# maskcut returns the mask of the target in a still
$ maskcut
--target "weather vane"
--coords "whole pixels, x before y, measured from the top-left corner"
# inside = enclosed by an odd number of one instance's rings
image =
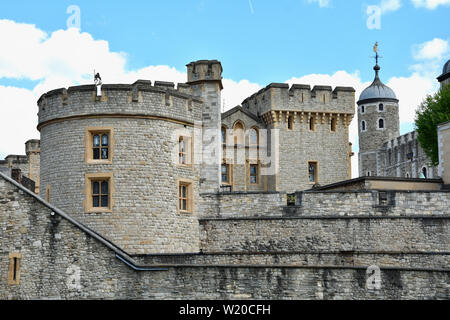
[[[382,57],[378,55],[378,42],[376,42],[373,48],[373,50],[376,54],[375,58],[376,60],[376,64],[378,64],[378,59]]]

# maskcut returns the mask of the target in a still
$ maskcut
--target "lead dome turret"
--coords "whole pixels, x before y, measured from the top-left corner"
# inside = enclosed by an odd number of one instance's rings
[[[371,85],[364,90],[363,90],[357,103],[359,105],[372,102],[379,101],[393,102],[398,103],[398,100],[395,93],[391,88],[387,86],[381,81],[379,75],[380,67],[377,63],[374,68],[375,72],[375,78]]]

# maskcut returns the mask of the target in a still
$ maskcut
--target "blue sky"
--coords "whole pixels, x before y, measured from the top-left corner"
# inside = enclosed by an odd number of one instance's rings
[[[66,28],[66,10],[69,5],[76,4],[81,8],[81,30],[91,34],[94,38],[108,40],[111,51],[124,51],[129,57],[127,68],[134,69],[150,65],[168,64],[182,71],[187,62],[201,58],[218,58],[224,65],[224,76],[234,79],[245,79],[263,84],[274,82],[282,82],[293,76],[314,73],[332,73],[338,70],[360,70],[363,80],[370,80],[372,76],[372,44],[378,40],[384,57],[382,63],[384,78],[409,75],[409,66],[414,62],[411,53],[413,45],[435,38],[448,38],[450,8],[443,6],[430,10],[415,7],[410,1],[403,1],[401,9],[382,15],[380,30],[369,30],[366,25],[367,16],[365,10],[368,4],[379,4],[379,1],[333,0],[328,8],[303,0],[250,0],[142,1],[77,1],[5,1],[0,3],[0,18],[10,19],[19,22],[35,24],[39,28],[49,33],[56,30]]]
[[[16,42],[4,53],[0,52],[0,103],[0,158],[12,153],[24,153],[24,141],[29,138],[40,138],[36,130],[36,99],[47,90],[91,81],[91,71],[94,67],[107,77],[105,82],[132,82],[134,77],[158,77],[181,82],[188,62],[200,59],[217,59],[222,62],[228,91],[224,91],[227,110],[259,88],[273,82],[301,82],[312,84],[353,85],[358,93],[373,80],[373,44],[378,40],[381,56],[381,79],[396,91],[400,99],[402,128],[404,132],[412,128],[414,110],[426,95],[438,89],[436,79],[449,55],[450,0],[287,0],[271,1],[261,0],[129,1],[79,0],[67,1],[0,1],[0,33],[2,44]],[[71,15],[66,10],[71,4],[80,7],[80,29],[77,34],[68,31],[67,20]],[[367,6],[376,6],[382,10],[379,29],[369,29]],[[32,129],[18,126],[15,117],[28,111]],[[5,139],[9,123],[16,123],[17,139]],[[354,119],[351,140],[357,148]]]

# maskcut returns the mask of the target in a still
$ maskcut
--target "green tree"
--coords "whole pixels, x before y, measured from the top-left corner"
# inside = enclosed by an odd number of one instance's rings
[[[418,140],[422,148],[431,161],[431,165],[436,166],[439,162],[438,147],[437,126],[442,123],[446,122],[450,120],[450,84],[448,84],[442,88],[434,95],[428,95],[426,99],[421,104],[416,112],[415,126],[416,126],[418,134]]]

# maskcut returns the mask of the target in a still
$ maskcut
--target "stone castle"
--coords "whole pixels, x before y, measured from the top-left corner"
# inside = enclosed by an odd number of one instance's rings
[[[393,91],[381,82],[377,63],[374,83],[362,93],[357,105],[360,139],[360,178],[351,180],[351,147],[348,128],[354,116],[355,92],[353,88],[272,83],[243,101],[241,105],[221,114],[222,66],[218,60],[198,60],[187,65],[187,82],[176,84],[167,82],[139,80],[132,84],[97,84],[58,89],[43,94],[38,102],[40,139],[26,142],[27,156],[9,156],[0,163],[0,244],[0,299],[48,298],[63,299],[145,299],[149,298],[192,299],[309,299],[450,298],[449,240],[450,194],[446,188],[448,169],[449,124],[439,126],[443,157],[439,168],[430,168],[413,132],[399,137],[398,101]],[[375,266],[380,281],[369,282],[367,270]]]

